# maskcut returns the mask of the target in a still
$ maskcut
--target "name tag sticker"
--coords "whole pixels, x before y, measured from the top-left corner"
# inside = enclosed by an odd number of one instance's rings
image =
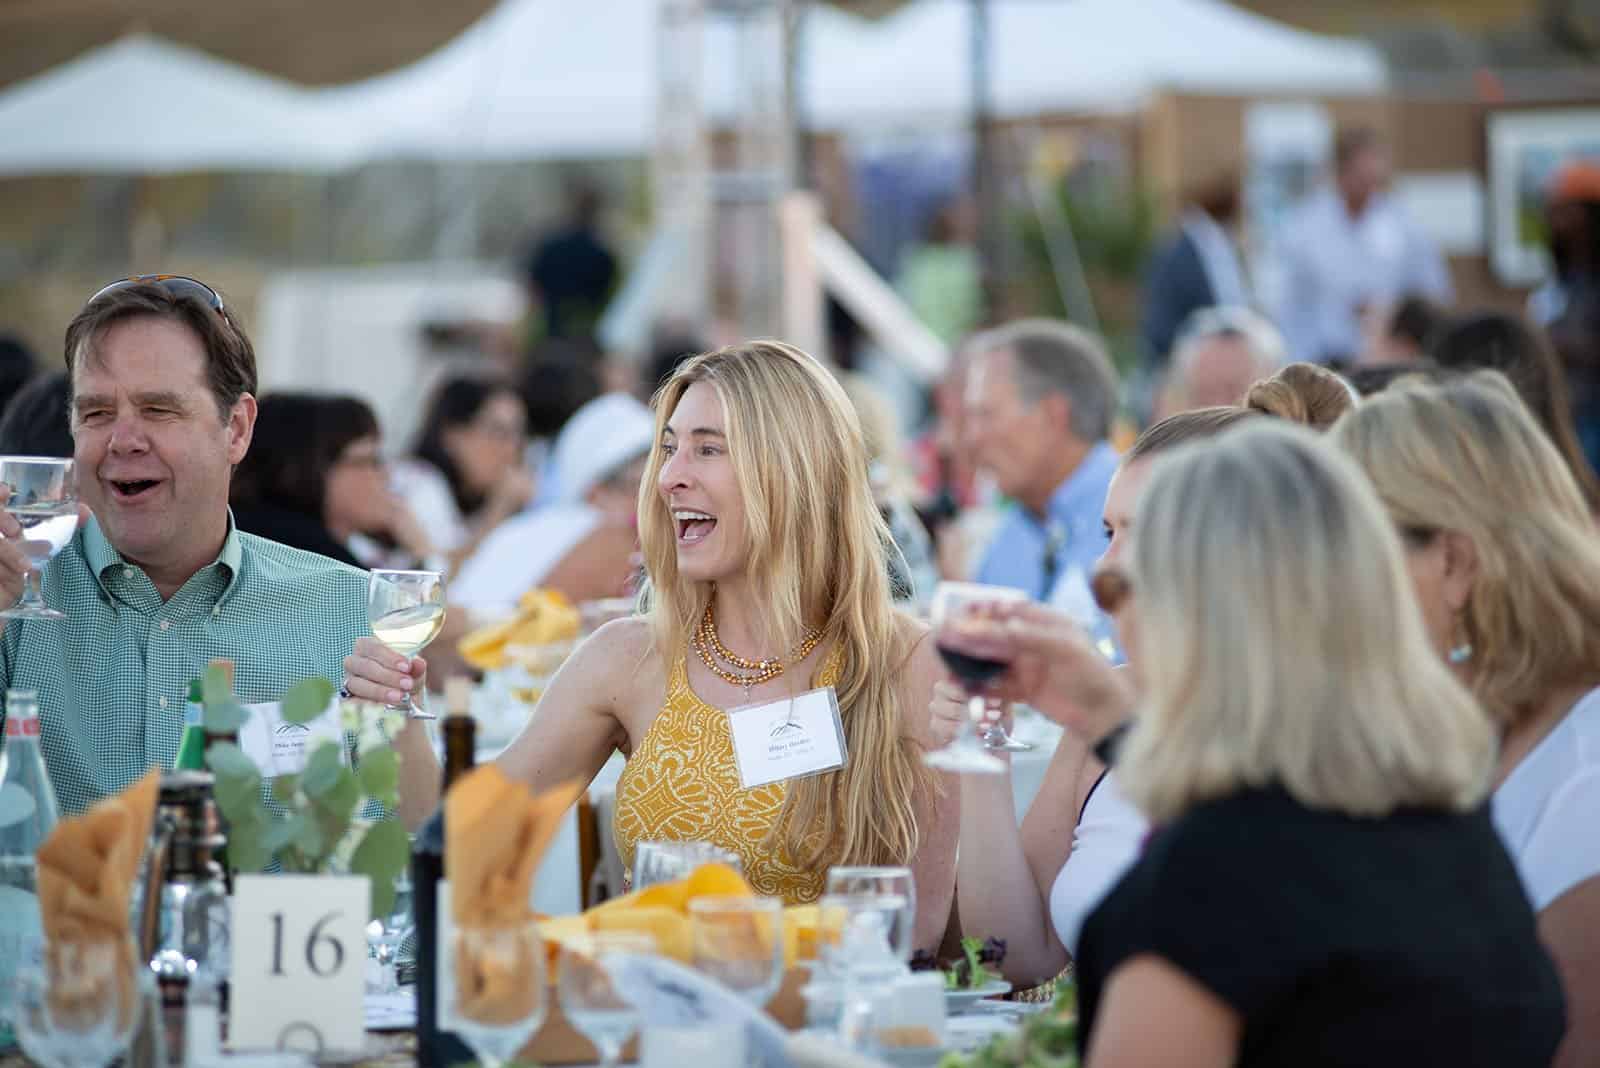
[[[325,739],[337,744],[344,760],[344,739],[335,702],[323,715],[305,724],[294,724],[283,719],[281,706],[277,701],[244,706],[248,714],[239,732],[239,745],[267,778],[301,773],[305,768],[310,752]]]
[[[732,743],[743,787],[747,789],[822,773],[844,766],[847,760],[845,737],[835,691],[829,686],[779,701],[736,707],[728,711]]]

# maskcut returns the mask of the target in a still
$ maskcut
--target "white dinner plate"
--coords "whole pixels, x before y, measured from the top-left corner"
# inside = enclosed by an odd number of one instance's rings
[[[1011,984],[1003,980],[992,980],[983,987],[966,990],[947,990],[945,994],[947,1014],[957,1014],[968,1011],[980,1000],[1007,994],[1013,989]]]

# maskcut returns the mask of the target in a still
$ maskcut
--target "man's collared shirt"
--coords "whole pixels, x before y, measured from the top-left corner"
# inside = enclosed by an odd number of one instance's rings
[[[180,740],[189,685],[214,657],[235,662],[235,690],[244,704],[278,701],[294,683],[316,675],[340,684],[344,659],[360,636],[371,634],[366,607],[368,576],[357,569],[235,530],[230,515],[229,532],[218,557],[165,602],[143,570],[123,559],[92,518],[42,574],[46,602],[67,614],[64,621],[10,620],[0,636],[0,685],[38,691],[43,755],[63,814],[73,814],[130,784],[152,766],[170,768]]]
[[[1434,244],[1411,222],[1396,200],[1384,193],[1374,196],[1358,219],[1352,219],[1344,200],[1332,189],[1324,189],[1310,196],[1290,217],[1281,236],[1282,290],[1277,320],[1285,336],[1292,359],[1325,363],[1330,357],[1354,358],[1362,350],[1361,308],[1417,294],[1445,304],[1451,299],[1451,283],[1444,261]]]
[[[1051,601],[1056,583],[1074,573],[1080,582],[1091,573],[1108,544],[1104,531],[1103,512],[1108,487],[1120,461],[1117,453],[1107,442],[1097,443],[1075,470],[1052,494],[1043,520],[1018,506],[1003,521],[987,550],[975,577],[978,582],[1020,589],[1035,599]],[[1053,554],[1046,554],[1054,532],[1057,547]],[[1047,566],[1046,555],[1051,556],[1054,567]]]

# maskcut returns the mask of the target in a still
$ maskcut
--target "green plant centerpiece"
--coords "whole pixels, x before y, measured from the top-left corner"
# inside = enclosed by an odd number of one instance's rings
[[[211,741],[206,750],[207,765],[215,776],[215,799],[228,824],[228,866],[237,872],[258,873],[277,868],[285,873],[366,875],[370,879],[372,916],[386,916],[393,908],[395,879],[409,860],[409,840],[404,826],[394,814],[398,798],[399,759],[388,741],[402,724],[403,714],[365,703],[348,702],[340,706],[341,727],[347,740],[353,738],[354,761],[345,760],[344,746],[326,738],[309,751],[303,772],[266,780],[253,760],[233,741]],[[208,738],[235,737],[249,714],[233,693],[223,668],[211,667],[203,678],[203,718]],[[327,712],[335,691],[328,679],[309,678],[292,687],[280,703],[284,722],[304,726]]]

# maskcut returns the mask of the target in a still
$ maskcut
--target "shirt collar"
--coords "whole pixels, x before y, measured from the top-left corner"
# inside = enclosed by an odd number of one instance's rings
[[[130,566],[122,555],[107,539],[96,518],[91,515],[82,532],[83,553],[96,579],[105,590],[106,573],[113,568]],[[242,543],[230,508],[228,512],[228,531],[220,551],[210,567],[220,566],[226,569],[227,581],[218,598],[219,605],[231,593],[238,578],[242,559]]]
[[[1095,444],[1073,472],[1052,494],[1047,507],[1046,522],[1070,526],[1085,508],[1093,509],[1097,518],[1103,508],[1106,483],[1114,473],[1120,457],[1107,441],[1102,441]]]

